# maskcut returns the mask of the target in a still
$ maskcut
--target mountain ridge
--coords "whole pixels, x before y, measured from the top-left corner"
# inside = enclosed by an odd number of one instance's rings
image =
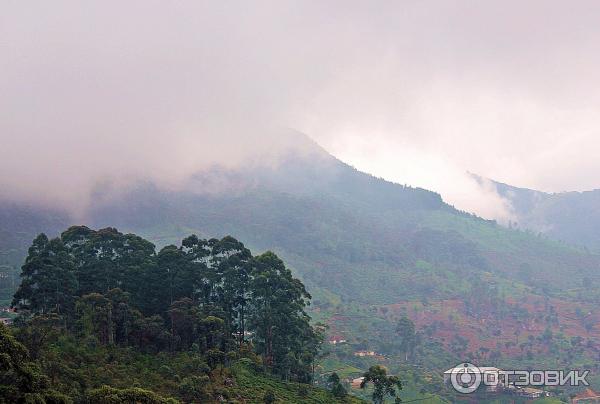
[[[492,184],[499,195],[510,203],[513,208],[515,219],[511,226],[543,234],[551,238],[587,248],[600,253],[600,189],[585,191],[574,191],[551,193],[513,186],[492,180],[487,180]]]
[[[275,250],[291,265],[310,288],[367,303],[393,303],[398,300],[432,295],[441,298],[456,297],[468,289],[473,279],[491,274],[496,282],[507,285],[515,281],[534,289],[545,289],[560,293],[575,285],[571,275],[574,271],[594,280],[599,276],[600,257],[572,247],[517,230],[506,229],[492,222],[458,210],[443,201],[440,195],[432,191],[395,184],[362,172],[328,154],[308,137],[301,137],[301,149],[292,147],[278,158],[277,164],[254,165],[232,169],[218,168],[194,175],[184,189],[164,190],[152,183],[140,183],[125,192],[99,200],[88,209],[87,219],[77,222],[95,228],[116,227],[123,231],[141,234],[160,246],[172,243],[192,233],[210,237],[230,235],[246,240],[250,247],[257,250]],[[230,185],[215,192],[202,192],[205,184],[223,179]],[[34,232],[52,232],[52,227],[35,218],[39,225],[31,227],[27,235],[33,239]],[[12,230],[19,224],[12,219],[10,208],[4,205],[5,215]],[[21,255],[28,245],[21,240]],[[73,220],[56,214],[60,220]],[[7,240],[0,250],[6,249]]]

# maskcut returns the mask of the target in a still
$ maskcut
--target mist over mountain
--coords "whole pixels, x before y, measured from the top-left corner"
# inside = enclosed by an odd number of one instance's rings
[[[549,193],[510,185],[495,181],[485,180],[480,177],[476,177],[480,181],[484,181],[493,186],[495,191],[503,198],[510,203],[513,218],[509,226],[541,233],[551,238],[564,241],[574,245],[584,246],[595,251],[600,251],[600,189],[580,192],[576,191],[571,192]]]
[[[87,1],[59,0],[51,2],[4,2],[0,18],[0,402],[72,403],[139,402],[165,403],[280,402],[291,403],[384,402],[386,393],[405,402],[524,402],[541,395],[544,403],[576,402],[577,386],[531,386],[463,396],[440,373],[462,362],[502,369],[589,369],[592,388],[600,387],[600,189],[581,193],[598,185],[600,137],[600,79],[600,1],[582,0],[572,4],[556,0],[350,2],[330,1]]]
[[[236,168],[214,166],[191,177],[181,186],[171,189],[149,182],[139,182],[134,186],[113,192],[109,188],[97,190],[83,216],[70,216],[62,211],[21,209],[16,205],[3,205],[3,234],[11,235],[24,219],[30,224],[22,228],[18,240],[6,235],[0,250],[20,251],[23,256],[28,241],[38,232],[54,233],[70,224],[84,224],[94,228],[111,226],[123,231],[141,234],[161,246],[172,243],[193,232],[201,236],[224,236],[230,234],[244,240],[255,250],[272,249],[286,259],[311,290],[366,302],[389,303],[402,299],[432,295],[448,298],[459,296],[474,279],[491,274],[494,283],[519,281],[529,287],[555,293],[580,285],[573,274],[593,280],[599,278],[600,257],[519,231],[507,229],[497,224],[458,210],[443,202],[439,194],[422,189],[398,185],[361,172],[334,158],[306,136],[296,132],[286,132],[285,136],[292,136],[298,146],[286,149],[273,163],[261,164],[256,163]]]
[[[137,4],[120,4],[117,20],[114,4],[80,4],[68,1],[32,9],[16,1],[6,6],[0,18],[1,52],[0,142],[0,188],[24,201],[82,208],[99,182],[131,184],[146,180],[175,188],[191,174],[216,164],[233,167],[250,156],[269,150],[278,137],[263,136],[272,126],[290,126],[310,134],[336,156],[366,172],[397,182],[434,190],[457,206],[490,219],[507,216],[496,195],[482,198],[463,174],[466,170],[509,183],[520,182],[539,189],[587,189],[596,180],[585,174],[598,171],[598,137],[589,128],[597,127],[600,94],[595,83],[600,59],[596,49],[598,4],[584,0],[566,15],[562,2],[439,4],[435,2],[406,2],[373,8],[358,4],[262,2],[260,6],[188,2],[175,7],[157,2],[146,3],[142,17]]]
[[[187,178],[175,188],[151,181],[139,181],[129,186],[102,184],[94,189],[85,210],[74,212],[42,205],[26,205],[5,199],[0,205],[0,242],[1,298],[10,299],[15,287],[7,279],[16,279],[32,239],[41,231],[53,238],[73,224],[99,228],[109,227],[139,235],[157,245],[158,257],[179,251],[179,241],[193,233],[202,238],[221,238],[231,234],[257,254],[269,250],[280,256],[313,296],[309,314],[327,323],[330,335],[342,334],[352,345],[335,350],[334,362],[326,365],[334,369],[352,363],[363,366],[348,349],[362,349],[364,345],[384,355],[388,364],[405,367],[409,362],[396,345],[395,322],[407,316],[427,335],[414,360],[420,371],[434,374],[468,354],[479,362],[492,359],[510,364],[513,359],[523,360],[523,349],[514,345],[521,332],[529,333],[524,348],[536,351],[526,356],[531,363],[540,363],[550,355],[544,350],[547,335],[556,333],[556,344],[584,336],[588,341],[581,360],[593,357],[600,336],[595,328],[599,314],[595,308],[599,297],[600,255],[528,230],[510,228],[454,208],[433,191],[400,185],[363,173],[332,156],[306,136],[295,131],[285,131],[289,146],[266,160],[257,158],[233,167],[214,165]],[[528,212],[542,198],[534,191],[523,190],[518,212]],[[170,282],[166,277],[157,279],[152,291],[164,293]],[[510,189],[499,186],[497,192],[505,197]],[[78,233],[82,228],[75,228],[62,234]],[[106,229],[98,234],[115,234],[114,230]],[[572,351],[561,352],[557,362]]]

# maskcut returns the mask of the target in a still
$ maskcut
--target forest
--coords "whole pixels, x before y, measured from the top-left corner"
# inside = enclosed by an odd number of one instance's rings
[[[255,256],[239,241],[230,236],[219,239],[202,239],[192,235],[182,240],[181,246],[169,245],[156,252],[154,244],[134,234],[123,234],[113,228],[96,230],[76,225],[52,240],[42,233],[33,240],[22,268],[21,281],[12,303],[19,315],[13,327],[1,326],[0,401],[41,403],[78,402],[102,403],[129,402],[194,402],[230,400],[248,395],[259,402],[275,402],[277,383],[264,391],[244,392],[242,376],[262,375],[293,387],[301,397],[330,394],[310,387],[314,363],[323,339],[323,328],[312,326],[305,310],[311,297],[303,285],[274,253],[268,252]],[[321,402],[337,399],[327,396]]]

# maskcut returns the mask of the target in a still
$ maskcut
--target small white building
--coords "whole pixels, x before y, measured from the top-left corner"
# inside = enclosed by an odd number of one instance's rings
[[[371,356],[375,356],[377,355],[374,351],[370,351],[362,350],[354,353],[355,356],[362,357]]]
[[[333,335],[335,336],[331,336],[328,341],[329,343],[334,345],[344,343],[348,342],[347,341],[344,337],[337,335]]]
[[[545,391],[538,389],[527,387],[525,387],[520,389],[516,390],[516,394],[520,396],[525,398],[534,399],[546,396],[547,395]]]
[[[360,386],[364,380],[366,378],[362,377],[358,377],[360,378],[356,378],[351,381],[351,387],[356,389],[360,388]]]

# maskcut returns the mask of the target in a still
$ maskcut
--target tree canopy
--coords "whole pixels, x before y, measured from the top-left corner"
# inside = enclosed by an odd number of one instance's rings
[[[384,404],[386,396],[394,397],[396,404],[402,401],[397,395],[397,390],[402,390],[402,384],[399,377],[387,375],[387,371],[384,367],[377,365],[370,367],[368,371],[363,374],[364,378],[360,386],[361,388],[365,388],[368,383],[373,383],[374,389],[372,395],[373,404]]]
[[[219,239],[201,239],[194,235],[185,238],[179,246],[169,245],[156,252],[153,244],[134,234],[123,234],[112,228],[93,230],[83,226],[74,226],[53,240],[41,233],[33,242],[21,273],[22,283],[15,294],[12,305],[20,312],[24,329],[43,316],[54,315],[60,327],[79,338],[108,346],[131,346],[145,352],[199,350],[214,367],[225,362],[228,354],[249,345],[261,356],[264,368],[283,379],[310,383],[312,365],[320,343],[320,336],[313,329],[305,309],[311,299],[304,286],[272,251],[254,257],[243,243],[230,236]]]

